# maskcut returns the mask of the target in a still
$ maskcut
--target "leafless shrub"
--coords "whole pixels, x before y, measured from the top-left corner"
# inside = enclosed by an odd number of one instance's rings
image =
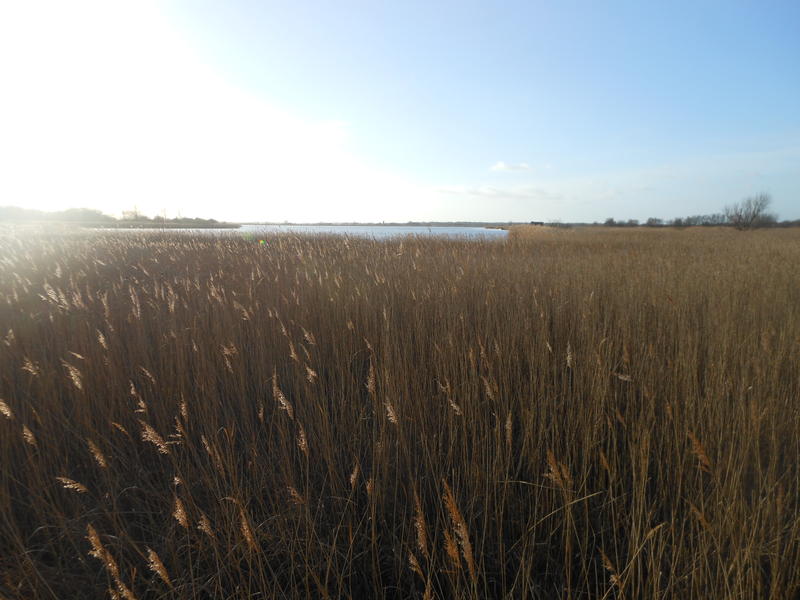
[[[759,193],[761,194],[746,198],[740,202],[726,207],[724,213],[727,221],[737,229],[741,230],[750,229],[775,223],[777,217],[767,212],[772,199],[767,193]]]

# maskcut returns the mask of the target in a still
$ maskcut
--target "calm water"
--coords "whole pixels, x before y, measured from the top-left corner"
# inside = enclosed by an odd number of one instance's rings
[[[255,234],[277,232],[317,233],[329,233],[378,238],[384,238],[411,235],[462,237],[505,238],[508,232],[504,230],[475,227],[380,226],[355,225],[351,226],[284,225],[274,226],[252,225],[243,225],[237,232]]]
[[[97,229],[106,233],[115,232],[156,232],[183,233],[208,233],[228,235],[267,236],[272,233],[286,232],[339,234],[353,236],[369,237],[379,239],[410,235],[454,237],[469,238],[502,239],[507,237],[507,231],[480,227],[374,226],[361,225],[345,226],[287,225],[244,225],[238,229],[209,228],[187,229],[136,228],[130,229]]]

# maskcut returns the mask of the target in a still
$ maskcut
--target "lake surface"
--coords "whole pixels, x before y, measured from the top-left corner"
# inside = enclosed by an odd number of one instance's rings
[[[239,229],[223,228],[165,228],[104,228],[94,230],[106,233],[126,232],[203,233],[237,236],[267,236],[271,234],[292,232],[300,234],[313,234],[317,233],[334,234],[382,239],[412,235],[463,238],[505,239],[509,233],[505,230],[478,227],[438,226],[419,226],[389,225],[385,226],[351,225],[242,225]]]
[[[507,237],[508,232],[504,230],[479,227],[413,226],[395,225],[380,226],[358,225],[272,225],[268,226],[260,225],[244,225],[236,231],[242,233],[263,234],[282,232],[339,234],[353,236],[369,237],[378,239],[409,235],[482,238],[503,238]]]

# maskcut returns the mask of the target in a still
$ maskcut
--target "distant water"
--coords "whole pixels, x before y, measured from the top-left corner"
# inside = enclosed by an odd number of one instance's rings
[[[503,239],[507,237],[508,232],[504,230],[479,227],[437,226],[417,226],[389,225],[385,226],[351,225],[242,225],[239,229],[223,228],[143,228],[119,229],[105,228],[95,229],[104,233],[119,232],[137,233],[150,232],[177,233],[198,233],[252,236],[265,236],[270,234],[292,232],[303,234],[323,233],[365,237],[380,239],[411,235],[465,238]]]
[[[358,225],[272,225],[268,226],[260,225],[244,225],[236,231],[247,234],[265,234],[281,232],[314,233],[339,234],[354,236],[369,237],[378,239],[411,235],[452,237],[485,238],[506,238],[508,232],[504,230],[479,227],[435,226],[414,226],[394,225],[380,226]]]

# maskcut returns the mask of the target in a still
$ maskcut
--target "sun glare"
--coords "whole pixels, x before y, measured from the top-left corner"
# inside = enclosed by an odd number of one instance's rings
[[[266,220],[368,217],[374,199],[397,203],[410,194],[425,196],[398,178],[367,164],[348,148],[348,125],[334,120],[308,121],[236,87],[199,60],[171,27],[154,3],[47,3],[14,3],[4,9],[2,75],[12,93],[3,95],[1,157],[7,174],[0,183],[3,198],[10,203],[48,210],[80,206],[97,208],[113,214],[136,207],[147,214],[186,214],[233,219],[259,214]]]

